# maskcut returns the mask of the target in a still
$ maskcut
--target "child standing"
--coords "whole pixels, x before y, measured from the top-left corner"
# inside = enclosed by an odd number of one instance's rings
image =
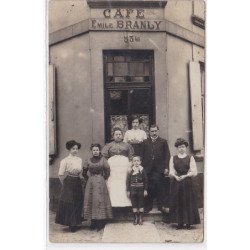
[[[68,226],[71,232],[75,232],[79,223],[80,225],[82,221],[81,216],[83,200],[83,196],[81,180],[82,176],[82,159],[77,156],[78,151],[81,147],[81,144],[73,140],[66,142],[66,147],[69,152],[69,156],[65,158],[60,162],[60,166],[58,175],[60,180],[62,184],[62,190],[59,202],[58,209],[56,214],[55,223]]]
[[[172,223],[178,223],[177,230],[183,228],[184,224],[186,224],[186,229],[190,229],[192,224],[199,224],[200,222],[199,214],[195,195],[192,181],[192,177],[197,176],[197,169],[195,161],[193,156],[187,155],[186,151],[187,151],[188,142],[182,138],[178,138],[175,143],[175,146],[177,149],[178,154],[170,158],[170,178],[172,176],[170,196],[171,194],[170,214]]]
[[[132,207],[134,215],[134,220],[133,224],[136,225],[139,223],[139,225],[143,225],[143,221],[142,217],[144,210],[144,197],[147,196],[147,191],[148,185],[147,176],[142,166],[141,165],[141,160],[140,156],[133,156],[132,159],[132,166],[130,171],[128,172],[127,177],[126,184],[127,192],[127,196],[131,198]]]

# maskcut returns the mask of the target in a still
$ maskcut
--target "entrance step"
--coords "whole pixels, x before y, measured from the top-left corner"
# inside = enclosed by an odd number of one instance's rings
[[[143,221],[148,222],[154,223],[156,222],[160,222],[162,221],[168,223],[168,220],[169,214],[164,212],[165,213],[163,213],[156,208],[154,208],[148,213],[144,213],[143,216]],[[134,216],[131,210],[133,209],[131,208],[117,208],[119,209],[114,209],[114,217],[113,221],[116,222],[123,222],[127,221],[132,222],[134,217]]]
[[[122,222],[118,223],[106,224],[103,235],[102,240],[102,242],[111,243],[154,243],[161,242],[160,237],[156,228],[154,224],[149,222],[144,222],[143,225],[133,225],[132,223],[128,222]]]

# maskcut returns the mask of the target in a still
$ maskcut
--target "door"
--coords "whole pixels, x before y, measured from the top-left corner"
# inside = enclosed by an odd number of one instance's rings
[[[123,51],[104,51],[104,78],[105,108],[104,112],[105,116],[105,138],[106,142],[110,142],[112,139],[112,132],[115,127],[120,127],[124,132],[130,128],[131,123],[130,119],[131,115],[137,115],[141,118],[142,122],[140,125],[148,134],[148,127],[155,122],[155,114],[154,109],[155,105],[154,100],[154,77],[153,73],[154,71],[153,66],[154,64],[153,51],[137,50]]]

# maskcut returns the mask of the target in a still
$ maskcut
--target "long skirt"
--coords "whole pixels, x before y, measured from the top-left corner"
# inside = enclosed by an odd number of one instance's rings
[[[82,220],[81,217],[83,202],[83,195],[81,182],[79,177],[77,177],[67,176],[64,180],[62,188],[61,196],[60,197],[58,209],[56,214],[55,223],[63,225],[71,226],[75,226],[79,224],[81,224]]]
[[[200,219],[197,204],[193,186],[192,180],[189,176],[182,181],[178,182],[174,179],[171,180],[170,193],[171,197],[170,204],[170,222],[172,223],[185,224],[189,224],[191,225],[200,223]]]
[[[108,159],[108,162],[110,166],[110,176],[107,183],[108,188],[112,207],[125,207],[130,206],[132,205],[130,200],[127,196],[126,189],[126,179],[128,171],[130,167],[130,164],[128,158],[124,156],[119,155],[115,155]]]
[[[113,218],[112,209],[108,191],[105,180],[104,180],[103,176],[99,175],[93,175],[88,179],[85,191],[84,204],[83,215],[84,219],[98,220],[109,219]]]

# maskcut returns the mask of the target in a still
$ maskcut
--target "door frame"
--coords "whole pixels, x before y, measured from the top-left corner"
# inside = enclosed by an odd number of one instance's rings
[[[110,135],[110,123],[109,119],[110,117],[106,114],[111,112],[109,110],[110,108],[108,102],[108,95],[110,90],[127,90],[127,91],[135,89],[147,89],[151,90],[151,98],[152,106],[153,106],[151,110],[152,113],[150,118],[151,122],[150,121],[149,126],[155,123],[156,119],[156,107],[155,102],[156,104],[155,95],[155,69],[154,50],[103,50],[102,56],[103,58],[103,72],[104,104],[104,123],[105,128],[104,129],[105,133],[104,137],[105,139],[105,143],[110,142],[108,135]],[[152,72],[152,78],[150,83],[106,83],[106,77],[107,71],[106,64],[105,55],[110,54],[114,54],[112,55],[119,54],[134,53],[138,52],[137,51],[148,53],[150,54],[150,58],[151,62],[150,65]]]

